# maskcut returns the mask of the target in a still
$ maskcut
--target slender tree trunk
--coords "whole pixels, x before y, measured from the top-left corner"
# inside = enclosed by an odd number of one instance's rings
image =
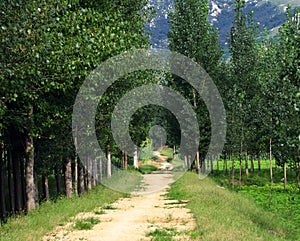
[[[253,153],[254,152],[250,151],[250,171],[253,172],[254,172],[254,166]]]
[[[128,168],[128,154],[126,150],[124,153],[124,169],[127,170]]]
[[[78,162],[77,153],[75,154],[74,165],[74,182],[73,186],[74,185],[73,189],[76,196],[78,195],[78,187],[77,189],[78,185]]]
[[[97,172],[96,161],[94,158],[92,161],[92,187],[95,187],[97,184],[96,180]]]
[[[61,182],[60,169],[58,165],[55,165],[54,170],[56,183],[56,187],[57,195],[60,195],[62,193]]]
[[[34,151],[33,138],[31,134],[33,108],[28,109],[27,117],[27,121],[25,129],[26,129],[25,145],[26,161],[26,211],[28,212],[31,210],[36,208],[35,196],[36,196],[35,190],[34,173]]]
[[[99,183],[102,183],[103,179],[103,166],[102,155],[100,155],[99,158]],[[126,159],[127,157],[127,152],[126,154]],[[126,167],[127,169],[127,165],[126,163]],[[127,159],[126,162],[127,164]]]
[[[284,164],[284,168],[283,166],[284,174],[284,190],[286,190],[287,182],[287,169],[286,165],[287,163],[285,159]]]
[[[5,198],[6,197],[5,192],[5,166],[4,153],[4,149],[2,143],[0,143],[0,199],[1,217],[1,221],[6,222],[7,218],[7,214]]]
[[[242,174],[243,171],[241,170],[243,170],[242,165],[242,145],[241,143],[241,147],[239,155],[239,188],[241,191],[242,177],[243,172]]]
[[[234,158],[235,160],[234,153],[234,149],[232,146],[232,152],[231,156],[232,160],[231,159],[232,163],[232,189],[234,192],[235,180],[235,162]]]
[[[86,179],[86,182],[87,190],[91,190],[92,188],[91,175],[88,168],[85,169],[86,173],[85,175]]]
[[[13,183],[12,166],[12,155],[11,150],[9,147],[8,154],[8,163],[7,167],[8,177],[8,186],[9,194],[10,212],[13,217],[15,214],[15,199]]]
[[[257,159],[258,157],[258,171],[261,171],[261,161],[260,150],[258,153]]]
[[[245,155],[245,169],[246,175],[248,178],[249,173],[248,160],[248,153],[246,150]]]
[[[68,157],[66,161],[67,161],[65,165],[65,186],[66,196],[69,197],[67,198],[72,197],[72,172],[71,163],[71,159]]]
[[[107,141],[106,148],[106,152],[107,164],[106,168],[107,166],[107,176],[108,178],[111,177],[112,173],[111,164],[111,157],[110,146],[108,142]],[[139,168],[135,166],[133,166],[136,168]]]
[[[48,175],[46,174],[45,173],[42,177],[43,189],[43,199],[46,201],[50,200],[49,199],[49,186]]]
[[[134,168],[138,169],[139,168],[138,161],[138,152],[137,147],[134,152]]]
[[[270,166],[269,170],[270,168],[270,175],[271,185],[273,182],[273,176],[272,163],[273,159],[272,161],[272,138],[270,138],[269,141],[269,154]]]
[[[198,173],[200,176],[201,170],[200,158],[200,154],[199,150],[197,150],[196,155],[197,167]]]
[[[184,155],[184,164],[186,169],[188,170],[188,162],[187,155]]]
[[[84,191],[84,168],[80,165],[78,165],[78,188],[77,186],[78,190],[78,195],[81,195]]]
[[[14,183],[15,201],[15,210],[17,214],[20,214],[22,211],[22,194],[21,183],[20,164],[20,159],[18,151],[14,151],[13,160],[13,173]]]
[[[26,207],[26,189],[25,172],[25,165],[23,157],[21,160],[20,170],[21,178],[22,197],[22,209],[24,210]]]
[[[176,155],[176,146],[174,144],[173,149],[173,159],[175,159]]]
[[[39,197],[38,182],[38,177],[37,172],[34,171],[34,182],[35,186],[34,184],[35,192],[35,207],[36,209],[39,205]]]

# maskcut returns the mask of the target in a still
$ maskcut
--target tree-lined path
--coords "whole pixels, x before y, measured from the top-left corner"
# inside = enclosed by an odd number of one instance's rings
[[[172,174],[149,174],[144,176],[143,185],[140,189],[140,192],[136,191],[132,197],[126,198],[122,198],[105,209],[98,208],[95,212],[85,213],[80,213],[68,223],[64,226],[58,228],[42,239],[45,240],[81,240],[128,241],[151,240],[151,237],[147,237],[149,233],[159,229],[173,230],[176,234],[174,238],[177,240],[190,240],[189,232],[195,228],[195,222],[189,209],[185,208],[186,201],[167,200],[165,196],[167,188],[154,192],[152,191],[160,187],[165,186],[172,181]],[[90,230],[77,230],[74,226],[78,220],[84,220],[92,217],[101,221],[97,224]],[[99,210],[104,210],[100,213]]]

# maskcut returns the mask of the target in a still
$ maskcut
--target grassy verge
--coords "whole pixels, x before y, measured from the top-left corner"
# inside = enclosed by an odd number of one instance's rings
[[[187,199],[192,200],[188,205],[195,217],[197,225],[196,232],[201,240],[273,240],[299,240],[299,237],[292,235],[287,224],[284,223],[279,216],[265,210],[243,195],[219,187],[217,183],[210,178],[206,178],[201,181],[196,173],[186,173],[180,180],[173,184],[169,193],[169,197],[175,199]]]
[[[50,202],[44,203],[36,210],[31,212],[27,215],[8,220],[7,224],[0,227],[0,241],[6,241],[10,240],[13,241],[32,240],[30,241],[40,240],[45,234],[49,232],[57,226],[62,225],[68,221],[70,217],[74,216],[80,212],[87,212],[92,211],[96,208],[107,204],[113,202],[124,195],[113,191],[102,186],[99,186],[88,193],[80,197],[74,197],[69,199],[63,198],[59,199],[55,202]]]

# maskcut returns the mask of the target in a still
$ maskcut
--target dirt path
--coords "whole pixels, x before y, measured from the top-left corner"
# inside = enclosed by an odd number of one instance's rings
[[[109,209],[105,209],[98,208],[95,212],[78,214],[73,220],[62,227],[59,227],[47,236],[44,237],[43,240],[90,240],[113,241],[142,241],[151,240],[151,236],[147,237],[147,233],[157,230],[172,230],[174,240],[192,240],[187,233],[195,228],[195,222],[193,216],[189,213],[189,209],[185,208],[186,201],[166,200],[164,195],[166,194],[168,186],[172,181],[172,175],[167,173],[159,173],[157,174],[149,174],[144,176],[143,185],[141,190],[136,190],[130,198],[125,198],[121,199],[109,206]],[[82,220],[93,217],[101,222],[97,224],[90,230],[79,230],[73,227],[77,220]],[[159,187],[163,188],[161,190],[154,192]]]

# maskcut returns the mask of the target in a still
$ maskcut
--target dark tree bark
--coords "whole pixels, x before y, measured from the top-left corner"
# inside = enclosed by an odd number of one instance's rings
[[[7,214],[5,198],[6,197],[5,192],[5,164],[4,153],[4,149],[1,143],[0,144],[0,204],[1,216],[1,220],[2,222],[6,222],[7,218]]]
[[[258,163],[258,171],[261,171],[261,161],[260,150],[257,155]]]
[[[253,172],[254,172],[254,166],[253,153],[254,152],[250,151],[250,171]]]
[[[247,178],[249,174],[248,156],[248,152],[246,150],[245,155],[245,171]]]
[[[36,209],[39,205],[39,197],[38,182],[38,176],[36,170],[34,173],[34,181],[35,187],[34,185],[35,191],[35,201]]]
[[[84,191],[84,169],[81,164],[80,166],[79,164],[78,169],[78,194],[81,195]]]
[[[24,210],[26,207],[26,190],[25,173],[25,167],[24,158],[21,159],[20,168],[21,180],[22,196],[22,209]]]
[[[11,150],[9,147],[8,154],[8,163],[7,168],[8,176],[7,174],[8,182],[9,200],[10,208],[10,212],[13,217],[15,214],[15,205],[14,186],[13,182],[12,167],[12,155]]]
[[[56,187],[57,195],[60,195],[62,193],[61,182],[60,169],[58,165],[55,165],[54,170],[55,175]]]
[[[16,151],[13,151],[13,173],[14,183],[15,201],[15,210],[17,214],[20,214],[22,211],[22,191],[21,182],[20,163],[21,159],[20,157],[20,153],[18,150],[14,150]]]

